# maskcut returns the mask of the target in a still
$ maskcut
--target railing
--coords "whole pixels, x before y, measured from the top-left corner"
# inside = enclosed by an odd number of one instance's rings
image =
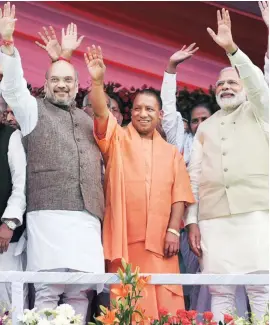
[[[119,283],[119,277],[115,274],[103,274],[81,273],[45,272],[17,272],[10,271],[6,272],[0,272],[0,282],[11,283],[12,287],[12,325],[18,325],[18,316],[22,314],[24,301],[23,300],[23,285],[26,283],[37,283],[60,284],[105,284],[109,285]],[[151,275],[151,284],[168,284],[191,285],[269,285],[269,274],[256,274],[238,275],[228,274],[224,275],[210,274],[142,274],[145,275]]]

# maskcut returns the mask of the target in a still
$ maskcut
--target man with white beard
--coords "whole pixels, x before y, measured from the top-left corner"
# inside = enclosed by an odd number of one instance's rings
[[[198,203],[189,206],[185,222],[189,231],[189,240],[191,248],[196,255],[201,256],[201,268],[203,273],[220,274],[232,273],[236,274],[259,273],[269,273],[269,262],[268,169],[269,152],[268,145],[268,87],[262,73],[234,43],[231,32],[231,25],[229,13],[223,9],[222,14],[218,11],[218,31],[216,35],[209,27],[207,30],[216,43],[225,50],[233,67],[223,69],[220,74],[216,86],[216,98],[221,109],[201,124],[195,136],[189,169],[193,193]],[[211,306],[215,321],[223,320],[223,314],[234,311],[236,286],[210,286],[210,292],[212,296]],[[252,310],[259,320],[266,310],[268,301],[268,286],[246,286]]]

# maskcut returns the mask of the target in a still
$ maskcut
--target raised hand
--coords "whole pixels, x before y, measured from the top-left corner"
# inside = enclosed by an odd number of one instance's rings
[[[87,67],[92,80],[92,82],[99,84],[103,84],[104,74],[105,76],[106,67],[103,61],[102,51],[100,46],[96,47],[95,45],[91,45],[93,46],[87,48],[88,53],[84,53],[84,56]]]
[[[44,44],[39,43],[41,42],[36,41],[35,44],[47,51],[52,61],[57,61],[61,54],[61,47],[58,41],[54,30],[52,26],[49,26],[49,31],[45,28],[47,27],[43,27],[44,33],[38,32],[39,36],[40,36],[44,43]]]
[[[72,23],[67,26],[66,33],[64,27],[62,30],[62,51],[73,51],[77,49],[80,45],[84,37],[85,36],[81,36],[78,40],[77,29],[77,25],[73,23]]]
[[[223,8],[221,14],[219,10],[217,12],[217,18],[218,30],[217,34],[210,28],[208,26],[207,30],[209,34],[218,45],[223,48],[226,52],[231,53],[235,52],[237,49],[237,47],[234,42],[232,37],[231,26],[231,22],[229,12]]]
[[[0,33],[2,37],[2,39],[8,41],[12,41],[13,39],[13,34],[15,27],[15,21],[18,19],[15,19],[15,5],[12,5],[12,7],[10,7],[10,2],[6,2],[8,3],[4,4],[4,10],[0,9]]]
[[[269,9],[268,2],[266,1],[260,1],[258,2],[259,6],[259,7],[261,11],[262,17],[264,21],[268,28],[269,28]]]
[[[194,53],[198,51],[199,47],[196,47],[195,49],[196,43],[193,43],[187,47],[186,46],[185,44],[182,48],[182,49],[176,52],[170,57],[168,65],[166,71],[170,73],[175,73],[177,65],[192,57]]]

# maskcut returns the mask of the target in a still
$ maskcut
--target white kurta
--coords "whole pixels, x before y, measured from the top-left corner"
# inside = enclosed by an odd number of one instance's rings
[[[46,210],[44,211],[35,211],[27,214],[27,228],[28,240],[27,251],[28,257],[27,270],[32,271],[46,270],[62,268],[66,268],[86,272],[105,273],[103,249],[101,242],[101,224],[98,218],[93,217],[86,211],[52,211]]]
[[[269,270],[269,211],[257,211],[254,212],[207,220],[203,220],[199,222],[199,226],[201,233],[201,245],[203,256],[200,262],[202,273],[210,273],[225,274],[229,273],[238,274],[249,273]]]

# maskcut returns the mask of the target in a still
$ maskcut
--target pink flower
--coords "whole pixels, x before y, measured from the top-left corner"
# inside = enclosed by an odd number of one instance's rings
[[[233,317],[232,316],[228,314],[224,314],[224,323],[227,324],[229,324],[232,320],[233,322]]]
[[[208,321],[212,321],[213,317],[213,313],[211,312],[204,312],[203,315],[204,320]]]
[[[191,320],[195,320],[198,314],[195,310],[191,310],[186,312],[187,318]]]
[[[169,312],[168,311],[166,308],[161,308],[160,307],[159,312],[160,317],[167,316]]]
[[[186,311],[184,310],[177,310],[177,312],[176,313],[179,318],[186,317],[187,315]]]

